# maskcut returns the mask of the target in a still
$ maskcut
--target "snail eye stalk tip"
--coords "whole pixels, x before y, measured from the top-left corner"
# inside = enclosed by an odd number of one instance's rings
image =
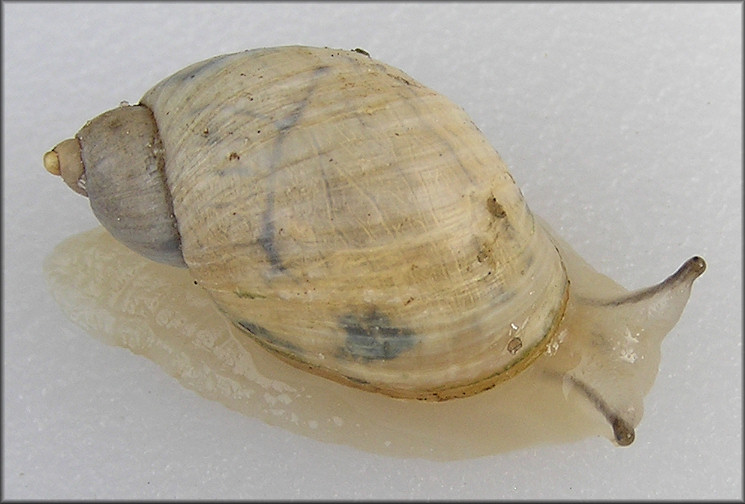
[[[615,417],[612,422],[612,426],[616,442],[620,446],[629,446],[634,442],[635,436],[634,428],[629,425],[628,423],[617,417]]]
[[[705,261],[701,256],[695,256],[684,263],[680,270],[684,270],[684,276],[690,276],[692,280],[697,278],[705,272],[707,265]]]

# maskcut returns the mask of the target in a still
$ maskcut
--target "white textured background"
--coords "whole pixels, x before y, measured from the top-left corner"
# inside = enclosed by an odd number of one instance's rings
[[[3,109],[3,495],[7,498],[301,497],[398,498],[742,498],[742,4],[410,4],[69,4],[3,3]],[[695,253],[705,257],[710,268],[695,286],[689,307],[664,345],[660,374],[647,402],[635,445],[621,450],[602,438],[455,462],[389,458],[307,439],[233,412],[183,388],[151,362],[119,348],[105,346],[68,321],[47,292],[41,269],[43,259],[62,239],[97,225],[87,204],[42,169],[41,155],[58,141],[75,133],[87,120],[125,100],[135,102],[154,83],[186,65],[220,53],[294,43],[368,50],[374,57],[398,67],[462,105],[503,156],[533,210],[544,218],[593,265],[630,289],[658,282]]]

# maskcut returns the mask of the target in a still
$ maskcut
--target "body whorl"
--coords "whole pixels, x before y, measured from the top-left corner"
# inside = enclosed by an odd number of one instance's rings
[[[223,55],[189,66],[153,87],[141,100],[155,116],[166,154],[165,173],[181,238],[184,259],[195,279],[208,291],[229,318],[263,344],[296,364],[342,382],[403,397],[446,399],[479,391],[518,371],[541,353],[563,314],[569,286],[557,251],[533,217],[499,156],[460,107],[396,69],[356,52],[302,47],[286,47]]]

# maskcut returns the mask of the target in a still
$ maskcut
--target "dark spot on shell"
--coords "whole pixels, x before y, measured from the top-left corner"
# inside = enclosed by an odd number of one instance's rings
[[[261,234],[258,239],[258,242],[264,250],[268,258],[273,269],[277,271],[285,271],[285,267],[282,262],[278,249],[275,242],[275,237],[274,222],[270,219],[271,215],[268,211],[265,215],[265,224]]]
[[[274,347],[278,347],[287,351],[297,354],[301,353],[300,349],[295,345],[282,339],[277,337],[271,332],[262,326],[248,321],[242,320],[244,321],[239,321],[234,325],[244,330],[261,342],[266,343]]]
[[[239,160],[240,158],[240,156],[235,152],[231,152],[228,157],[229,160]]]
[[[484,247],[480,249],[477,255],[477,261],[481,263],[482,262],[483,262],[488,258],[491,251],[488,247],[484,246]]]
[[[347,314],[339,318],[339,324],[347,334],[346,342],[341,354],[365,361],[374,360],[385,360],[394,358],[403,352],[413,347],[417,341],[414,332],[408,329],[393,326],[387,316],[374,309],[372,312],[360,315],[353,313]]]
[[[354,377],[345,375],[345,378],[352,382],[360,384],[367,384],[371,383],[369,381]]]
[[[520,338],[518,337],[513,337],[513,338],[509,340],[507,347],[508,352],[512,354],[516,354],[522,347],[522,342]]]
[[[402,82],[408,86],[412,85],[411,84],[411,82],[401,76],[392,74],[393,73],[388,73],[388,77],[389,76],[401,82]]]
[[[359,48],[355,48],[353,51],[366,56],[370,57],[370,54],[366,51],[363,49]]]
[[[487,199],[486,205],[490,214],[496,218],[503,218],[507,215],[502,205],[498,203],[495,197],[491,197]]]
[[[264,299],[267,297],[266,296],[258,293],[242,290],[237,288],[234,292],[237,297],[245,299]]]
[[[208,75],[212,74],[213,75],[221,69],[230,64],[233,59],[229,57],[229,58],[217,56],[193,65],[182,70],[174,74],[173,78],[183,80],[189,80],[200,74]]]
[[[255,336],[267,339],[273,338],[270,332],[265,328],[251,322],[245,321],[239,321],[237,324],[243,329]]]

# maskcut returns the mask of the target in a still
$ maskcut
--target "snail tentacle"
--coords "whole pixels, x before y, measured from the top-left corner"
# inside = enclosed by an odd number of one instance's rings
[[[630,444],[634,438],[634,429],[642,418],[643,398],[651,387],[658,369],[662,339],[677,322],[689,297],[693,281],[705,271],[705,262],[698,256],[687,261],[673,274],[659,284],[630,293],[623,293],[611,300],[590,298],[574,294],[571,298],[561,327],[558,347],[545,358],[539,361],[548,375],[561,377],[568,384],[583,394],[606,419],[613,429],[616,442],[621,445]]]
[[[634,427],[629,423],[613,412],[608,404],[603,399],[600,395],[587,384],[571,376],[567,376],[568,381],[585,395],[592,403],[603,415],[607,419],[613,430],[615,440],[621,446],[625,446],[629,445],[634,441],[635,435]]]
[[[664,291],[674,289],[679,286],[684,286],[689,285],[697,278],[703,274],[706,269],[706,263],[704,259],[698,256],[694,256],[688,260],[674,273],[661,282],[647,288],[641,289],[624,296],[608,300],[583,298],[583,301],[592,304],[603,306],[617,306],[625,304],[632,304],[647,300]]]

